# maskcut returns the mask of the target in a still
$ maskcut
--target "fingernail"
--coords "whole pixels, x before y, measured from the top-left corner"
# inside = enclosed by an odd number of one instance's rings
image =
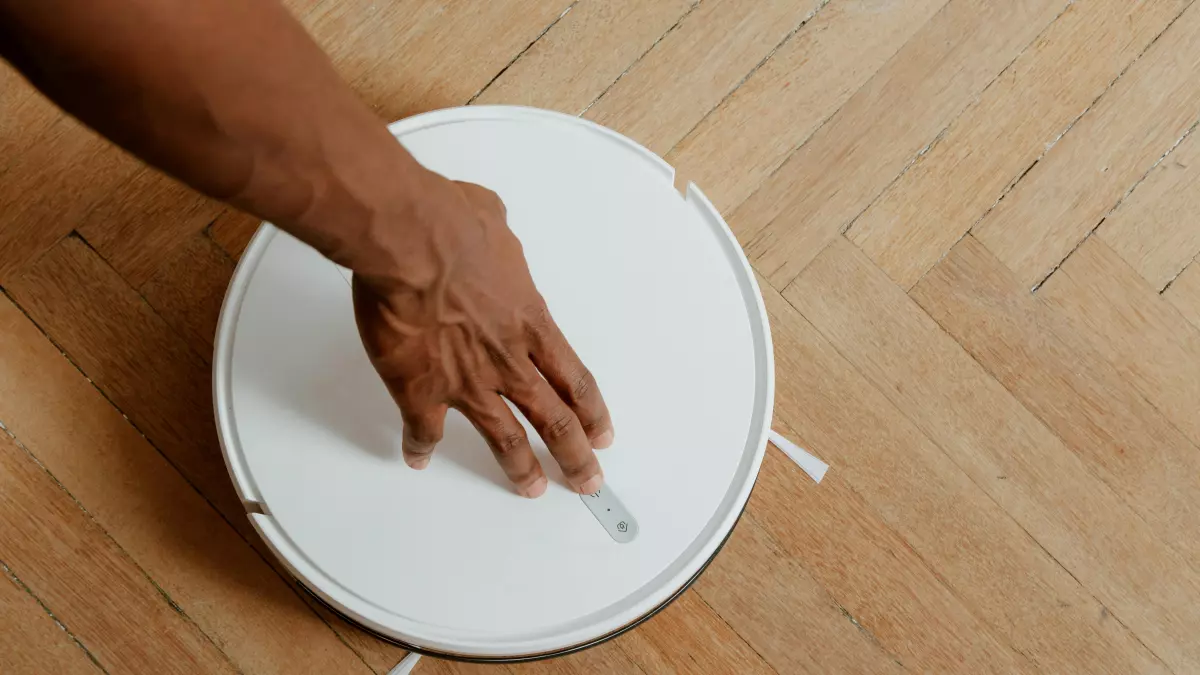
[[[598,473],[586,481],[579,487],[579,491],[583,494],[591,494],[596,492],[603,486],[603,477],[602,473]]]
[[[430,456],[426,455],[413,456],[405,456],[405,463],[411,468],[415,470],[422,470],[426,468],[430,461]]]
[[[518,494],[529,499],[534,499],[539,497],[546,492],[548,481],[545,476],[541,476],[531,484],[527,486],[517,488]]]
[[[596,437],[593,441],[593,445],[594,449],[604,449],[610,447],[614,439],[614,434],[613,430],[609,429]]]

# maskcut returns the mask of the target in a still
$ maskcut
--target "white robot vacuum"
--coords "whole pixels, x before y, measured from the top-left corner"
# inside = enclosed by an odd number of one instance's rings
[[[772,351],[766,313],[751,269],[723,219],[694,184],[682,193],[674,187],[674,170],[656,155],[617,133],[575,117],[524,108],[471,106],[419,115],[391,125],[392,134],[422,163],[445,176],[487,186],[502,197],[539,289],[569,340],[596,377],[615,421],[616,443],[598,453],[607,482],[598,494],[581,496],[569,489],[531,427],[528,434],[551,481],[544,496],[530,501],[515,494],[484,442],[463,416],[451,410],[443,439],[426,471],[412,471],[401,458],[402,418],[365,356],[352,318],[350,273],[269,224],[259,230],[238,267],[223,306],[213,367],[217,424],[227,466],[250,519],[267,545],[303,586],[340,615],[381,637],[420,653],[476,661],[521,661],[565,654],[610,639],[649,618],[685,590],[717,554],[747,504],[767,443],[774,392]]]

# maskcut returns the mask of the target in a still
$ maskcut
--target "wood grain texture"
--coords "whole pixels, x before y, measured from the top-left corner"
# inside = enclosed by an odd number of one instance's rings
[[[204,230],[216,217],[224,207],[148,167],[140,166],[126,181],[104,196],[75,228],[127,282],[136,288],[141,286],[151,277],[162,260],[171,256],[192,236]]]
[[[1192,637],[1200,632],[1200,576],[1172,549],[1152,535],[1144,522],[1037,418],[1025,408],[858,250],[843,238],[824,250],[783,295],[989,496],[1170,667],[1184,672],[1200,668],[1200,645]]]
[[[363,49],[362,45],[339,36],[337,49],[346,59],[370,57],[371,63],[344,70],[355,89],[372,104],[383,118],[390,121],[428,110],[465,104],[557,20],[570,4],[570,0],[495,0],[487,3],[455,2],[388,3],[389,18],[380,22],[369,37],[375,41],[387,41],[377,49]],[[409,32],[404,38],[392,31],[392,19],[396,19]],[[404,70],[397,73],[396,64],[402,58]],[[355,70],[361,70],[361,75],[351,75]]]
[[[1052,149],[1038,162],[972,231],[1029,288],[1042,282],[1154,166],[1197,122],[1200,105],[1200,90],[1193,85],[1200,68],[1200,7],[1192,4]]]
[[[787,633],[819,667],[814,672],[887,672],[894,664],[854,660],[853,637],[867,641],[912,672],[957,672],[990,673],[1033,672],[1033,664],[1010,648],[964,606],[902,537],[859,495],[835,467],[818,487],[781,453],[769,452],[750,506],[749,521],[764,530],[780,556],[801,569],[831,598],[842,621],[832,622],[846,633],[833,634],[828,627],[795,626],[802,617],[765,611],[773,606],[768,600],[758,608],[764,621],[774,626],[773,634]],[[795,578],[768,577],[764,592],[791,607],[799,606],[786,595],[802,584]]]
[[[1091,0],[1074,3],[980,95],[980,99],[951,124],[945,135],[856,220],[846,234],[899,285],[908,289],[975,224],[1070,125],[1189,4],[1190,0],[1131,3],[1121,0]]]
[[[705,189],[732,224],[759,272],[773,331],[777,387],[774,425],[832,465],[820,486],[771,448],[739,529],[690,593],[644,626],[580,654],[531,664],[487,666],[423,659],[417,673],[1141,673],[1198,671],[1196,500],[1200,471],[1200,271],[1192,176],[1198,140],[1185,134],[1197,114],[1198,10],[1190,0],[647,0],[285,0],[383,120],[465,102],[534,104],[598,119],[647,143]],[[106,672],[156,672],[191,639],[216,668],[246,673],[387,673],[405,654],[310,604],[253,533],[231,488],[212,431],[209,358],[215,314],[234,265],[260,223],[163,180],[65,117],[11,70],[0,65],[0,285],[21,308],[0,299],[0,424],[25,442],[20,464],[51,486],[22,478],[13,493],[0,458],[0,562],[16,550],[33,595],[0,578],[0,671],[102,672],[79,646],[96,646]],[[169,620],[131,621],[97,612],[136,600]],[[38,517],[54,517],[75,539],[11,517],[12,500]],[[1021,266],[1052,268],[1085,239],[1035,294]],[[166,641],[141,626],[178,633]]]
[[[414,675],[495,675],[511,673],[518,669],[529,666],[525,665],[485,665],[459,662],[423,657],[413,671]]]
[[[803,567],[801,561],[786,551],[752,518],[752,513],[744,516],[722,551],[695,586],[696,591],[709,606],[738,630],[756,652],[779,673],[902,673],[904,669],[866,629],[860,626]],[[772,456],[772,462],[788,461]],[[811,484],[800,489],[815,489]]]
[[[90,658],[83,647],[74,640],[46,611],[19,580],[0,571],[0,624],[5,628],[0,633],[0,664],[4,664],[5,672],[14,675],[39,675],[46,672],[61,673],[65,675],[97,675],[103,672]]]
[[[1200,329],[1200,265],[1194,260],[1174,281],[1162,294],[1162,297],[1172,304],[1182,316],[1198,329]]]
[[[1069,4],[1058,0],[1022,0],[1000,4],[970,0],[951,0],[871,79],[733,213],[729,221],[756,268],[777,288],[784,288],[826,244],[846,228],[949,123]]]
[[[1113,251],[1095,236],[1083,243],[1039,291],[1038,295],[1056,309],[1072,328],[1067,337],[1073,342],[1090,346],[1112,364],[1127,382],[1168,418],[1196,445],[1200,442],[1200,364],[1200,330],[1190,324]]]
[[[1160,540],[1184,554],[1193,569],[1200,569],[1200,542],[1191,534],[1200,529],[1200,451],[1154,407],[1122,380],[1118,372],[1096,352],[1085,345],[1070,346],[1057,335],[1068,329],[1051,309],[1024,290],[1008,270],[972,237],[966,236],[911,292],[912,296],[972,357],[1061,438],[1089,469],[1129,503]]]
[[[5,62],[0,61],[0,178],[4,175],[10,165],[17,160],[26,152],[40,142],[43,133],[57,122],[62,114],[15,70]]]
[[[581,652],[558,658],[524,664],[514,664],[507,667],[507,671],[520,675],[589,675],[593,673],[610,673],[614,674],[627,673],[634,675],[644,672],[630,660],[621,647],[623,637],[619,637],[614,640],[606,642]],[[496,673],[496,666],[488,668],[487,673]]]
[[[194,234],[161,263],[151,277],[140,289],[144,299],[190,347],[206,361],[210,361],[216,329],[224,296],[236,264],[210,237],[201,232]]]
[[[260,543],[231,485],[216,436],[211,403],[211,369],[176,333],[81,240],[71,237],[61,242],[29,273],[8,288],[9,293],[45,332],[54,340],[91,380],[248,542]],[[355,649],[368,651],[366,658],[389,660],[403,651],[374,639],[356,635]],[[343,634],[354,635],[356,630],[326,614],[321,614]]]
[[[43,336],[26,316],[5,299],[0,299],[0,418],[71,495],[87,505],[90,514],[163,591],[228,655],[240,671],[258,673],[369,673],[369,669],[240,536],[122,416]]]
[[[0,181],[0,286],[7,285],[19,272],[72,231],[85,214],[137,169],[135,162],[71,118],[63,116],[55,121],[31,147],[13,160]]]
[[[997,670],[1018,669],[1022,660],[1013,656],[1009,649],[1047,672],[1167,672],[1167,668],[1086,589],[1060,565],[937,445],[933,442],[778,293],[766,287],[763,295],[771,318],[777,371],[786,375],[777,379],[776,411],[784,423],[804,431],[804,439],[912,551],[986,630],[980,631],[959,609],[945,618],[947,627],[964,624],[948,647],[965,652],[974,664],[993,659]],[[954,608],[954,603],[932,594],[931,602]],[[998,649],[988,636],[989,631],[1007,649]],[[973,650],[962,645],[976,640]],[[881,630],[864,623],[877,635]],[[897,572],[902,580],[909,572]]]
[[[688,590],[670,605],[633,631],[625,634],[619,643],[629,660],[646,673],[686,673],[698,675],[723,674],[776,673],[745,641],[692,590]]]
[[[217,442],[211,403],[211,374],[208,365],[92,250],[78,238],[63,239],[32,269],[7,287],[10,295],[100,389],[203,494],[250,537],[252,532],[229,479]]]
[[[90,650],[103,668],[111,672],[198,673],[237,673],[221,652],[169,600],[25,451],[6,434],[0,434],[0,543],[0,555],[8,567]]]
[[[719,210],[726,212],[738,205],[840,107],[942,7],[947,0],[920,0],[916,2],[880,2],[876,0],[854,0],[830,3],[823,8],[664,157],[688,180],[696,182]]]
[[[627,135],[660,155],[664,154],[678,142],[764,59],[824,3],[819,0],[706,0],[631,68],[585,113],[585,117]]]
[[[207,231],[211,239],[234,260],[238,260],[263,222],[255,217],[231,208],[226,208],[214,221]]]
[[[558,22],[507,68],[474,100],[475,104],[514,104],[550,109],[574,115],[580,114],[645,53],[674,25],[697,5],[700,0],[579,0]]]
[[[1097,230],[1097,236],[1119,255],[1155,289],[1161,291],[1200,253],[1200,134],[1189,134],[1166,160],[1159,164],[1105,220]]]

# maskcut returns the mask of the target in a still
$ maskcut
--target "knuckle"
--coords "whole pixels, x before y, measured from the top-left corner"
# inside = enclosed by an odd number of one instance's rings
[[[513,350],[506,345],[502,344],[494,344],[488,346],[487,351],[493,363],[500,368],[510,371],[515,370],[518,360]]]
[[[579,460],[559,460],[559,466],[565,477],[573,481],[581,479],[590,478],[594,472],[588,462],[581,459]]]
[[[543,428],[544,440],[549,443],[559,441],[564,439],[570,434],[574,420],[570,415],[564,414],[560,414],[550,418]]]
[[[507,394],[513,401],[527,401],[536,397],[537,391],[537,382],[530,377],[519,375],[510,379],[505,388]]]
[[[537,337],[545,334],[553,323],[553,320],[547,307],[544,302],[538,302],[526,309],[526,318],[527,329],[533,336]]]
[[[577,404],[583,401],[596,390],[596,382],[591,372],[585,369],[582,373],[575,377],[571,385],[569,394],[572,403]]]
[[[518,431],[512,430],[504,432],[497,436],[494,442],[496,453],[502,457],[507,457],[511,456],[524,448],[527,442],[524,434]]]

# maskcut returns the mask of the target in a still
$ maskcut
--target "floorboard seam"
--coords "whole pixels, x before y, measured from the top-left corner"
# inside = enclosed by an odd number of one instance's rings
[[[1027,653],[1012,643],[1007,634],[1002,631],[985,617],[979,615],[972,609],[973,605],[962,597],[953,584],[940,573],[926,558],[922,553],[912,546],[906,537],[881,518],[880,523],[900,541],[920,562],[923,567],[929,572],[951,597],[955,599],[969,615],[973,617],[984,627],[988,629],[987,635],[997,642],[998,647],[1010,649],[1024,657],[1035,667],[1039,667],[1037,659]],[[851,362],[803,314],[793,303],[777,291],[781,297],[805,323],[836,351],[841,359],[847,362],[867,385],[878,391],[879,389]],[[926,433],[905,415],[925,440],[933,443]],[[847,487],[856,495],[861,495],[853,485],[847,483]],[[888,402],[902,414],[905,414],[888,398]],[[877,515],[879,510],[867,504]],[[978,486],[972,480],[972,484]],[[1007,517],[1012,518],[1006,513]]]
[[[471,105],[501,77],[555,26],[581,1],[574,0],[531,41],[522,49],[480,89],[468,99],[465,105]]]
[[[865,206],[839,227],[838,234],[845,234],[863,214],[867,212],[882,196],[926,154],[942,140],[964,113],[972,107],[994,83],[1000,79],[1026,51],[1054,25],[1077,0],[1068,0],[1061,10],[1027,43],[1014,56],[997,74],[957,111],[953,113],[945,126],[924,146],[911,157],[894,177],[868,200]],[[772,172],[752,191],[748,197],[730,211],[734,211],[756,194],[776,173]],[[782,161],[776,171],[781,170],[793,156],[805,146],[807,140],[789,153]],[[809,135],[810,140],[836,115],[836,111]],[[870,84],[875,78],[891,62],[890,58],[858,91]],[[785,288],[805,270],[801,269],[789,279],[778,287]],[[770,220],[759,232],[765,231],[777,220],[778,214]],[[769,277],[777,273],[778,268],[763,276]],[[951,3],[947,3],[934,16],[941,13]],[[905,45],[917,37],[915,34]]]
[[[707,608],[749,649],[758,656],[759,660],[773,672],[779,675],[779,671],[742,635],[718,612],[708,603],[698,590],[693,588],[694,594],[697,600]]]
[[[1075,574],[1053,555],[986,489],[948,452],[939,441],[931,437],[920,423],[912,418],[909,413],[896,403],[886,390],[876,385],[860,367],[844,353],[837,343],[807,319],[803,312],[781,293],[781,297],[812,327],[867,384],[882,394],[892,407],[913,425],[924,438],[938,448],[941,452],[959,472],[1010,521],[1017,527],[1051,560],[1077,583],[1080,589],[1099,604],[1111,616],[1152,656],[1169,671],[1173,672],[1158,654],[1149,648],[1135,632],[1129,629],[1125,623],[1102,602],[1098,599],[1092,591],[1077,578]],[[980,367],[988,378],[996,381],[994,376],[967,350],[935,320],[930,317],[941,332],[949,337],[970,358]],[[1022,402],[1014,398],[1014,402],[1032,415]],[[1051,429],[1047,429],[1055,438],[1062,442],[1056,433]],[[927,316],[928,315],[918,303],[917,307]],[[996,383],[1003,388],[1003,383]],[[991,622],[984,622],[991,626]]]
[[[1200,254],[1197,254],[1180,269],[1164,286],[1158,293],[1161,297],[1172,285],[1188,268],[1200,261]]]
[[[8,427],[0,424],[3,431],[19,449],[23,452],[41,469],[60,491],[65,494],[86,519],[100,531],[102,537],[108,540],[127,561],[143,576],[174,611],[208,641],[234,670],[239,673],[244,673],[221,648],[213,638],[209,636],[139,563],[109,532],[83,504]],[[8,576],[24,586],[5,564],[3,568]],[[65,631],[66,629],[50,610],[43,604],[44,608]],[[91,656],[91,654],[73,634],[67,631],[70,636]],[[41,600],[26,587],[27,591],[41,604]]]
[[[31,597],[45,613],[68,637],[101,672],[108,675],[109,671],[105,668],[81,640],[73,633],[65,625],[33,590],[18,577],[4,561],[0,559],[0,569],[11,582]]]
[[[922,149],[880,193],[840,231],[844,234],[877,202],[926,154],[952,130],[959,124],[963,115],[975,108],[987,92],[1007,75],[1011,75],[1015,65],[1028,50],[1030,46],[1034,44],[1056,25],[1058,20],[1075,4],[1076,0],[1069,0],[1062,10],[990,81],[983,88],[972,103],[963,108],[937,135],[929,145]],[[996,200],[954,243],[957,244],[1002,201],[1009,191],[1037,165],[1045,155],[1086,113],[1125,71],[1123,69],[1096,98],[1090,103],[1053,139],[1045,145],[1042,153],[1002,190],[1000,195]],[[947,249],[938,260],[939,263],[951,249]],[[1125,68],[1137,60],[1136,56]],[[917,281],[927,272],[928,268]]]
[[[774,46],[769,50],[767,54],[740,79],[732,87],[720,100],[701,116],[695,124],[685,132],[679,140],[663,153],[664,157],[671,154],[685,139],[709,117],[721,108],[748,81],[806,26],[833,0],[820,0],[817,6],[813,9]]]
[[[680,27],[684,21],[698,9],[705,0],[694,0],[687,10],[660,36],[640,55],[632,62],[580,112],[576,115],[581,117],[608,94],[616,85],[666,38]]]
[[[1036,293],[1053,274],[1059,270],[1062,266],[1101,226],[1150,175],[1200,124],[1200,117],[1198,116],[1180,138],[1175,141],[1123,194],[1117,201],[1099,220],[1051,270],[1047,273],[1030,289],[1030,293]]]
[[[337,638],[351,650],[371,671],[375,672],[366,661],[362,654],[348,643],[336,628],[331,625],[308,601],[301,591],[294,586],[294,579],[286,577],[277,569],[272,560],[267,559],[259,549],[249,540],[242,533],[232,522],[221,509],[216,506],[204,492],[200,490],[170,457],[140,429],[104,390],[91,379],[78,363],[74,361],[65,350],[10,294],[0,287],[0,295],[8,299],[50,343],[60,354],[92,387],[130,426],[180,477],[212,510],[235,534],[242,541],[262,560],[263,560],[276,576],[283,580],[289,589],[300,598],[303,604],[334,633]],[[26,448],[27,453],[45,470],[45,466]],[[0,428],[11,436],[13,434],[0,424]],[[86,509],[72,496],[73,500],[87,513]],[[55,482],[65,489],[55,478]]]

